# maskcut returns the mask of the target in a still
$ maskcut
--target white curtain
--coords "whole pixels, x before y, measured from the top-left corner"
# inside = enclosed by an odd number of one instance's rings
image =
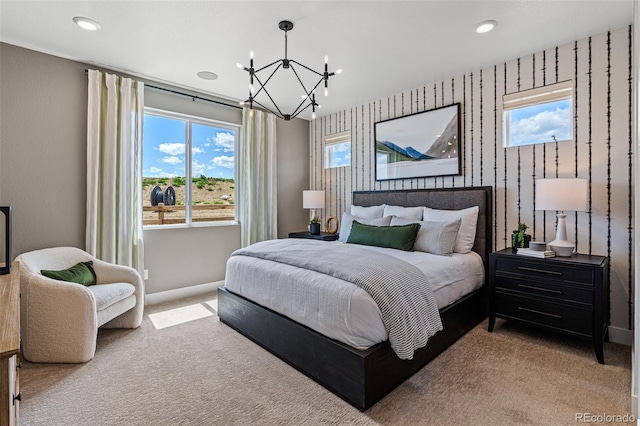
[[[238,176],[240,199],[238,205],[238,217],[241,227],[241,243],[243,247],[256,242],[277,238],[277,190],[276,147],[276,117],[272,114],[257,110],[251,111],[245,107],[243,114],[242,136],[239,149]]]
[[[133,267],[142,273],[143,265],[141,180],[142,176],[141,158],[142,150],[142,129],[144,98],[144,83],[90,69],[88,77],[87,170],[86,251],[104,261]]]

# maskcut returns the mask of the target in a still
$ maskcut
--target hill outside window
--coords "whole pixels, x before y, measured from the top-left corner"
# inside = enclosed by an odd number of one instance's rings
[[[196,223],[223,223],[227,221],[235,221],[235,154],[240,126],[207,119],[150,108],[145,108],[143,131],[143,153],[142,157],[143,169],[142,195],[143,199],[143,222],[144,226],[189,225]]]
[[[503,143],[505,147],[521,146],[555,141],[559,142],[573,140],[574,85],[572,80],[566,81],[532,89],[509,94],[503,96]]]

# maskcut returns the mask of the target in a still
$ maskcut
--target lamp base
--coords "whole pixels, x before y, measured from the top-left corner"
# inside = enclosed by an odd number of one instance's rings
[[[567,257],[572,256],[575,246],[574,244],[567,240],[566,227],[566,215],[562,211],[557,214],[557,226],[556,239],[548,244],[551,250],[555,252],[556,256]]]
[[[550,249],[555,252],[556,256],[564,257],[568,257],[572,255],[574,251],[575,247],[572,243],[568,241],[558,240],[554,240],[548,244]]]

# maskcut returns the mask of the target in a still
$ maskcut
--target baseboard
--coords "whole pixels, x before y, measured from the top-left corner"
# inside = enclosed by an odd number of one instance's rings
[[[182,288],[158,292],[145,295],[145,305],[151,305],[198,295],[215,291],[219,287],[224,286],[224,281],[216,281],[218,282],[205,283],[203,284],[190,286]]]
[[[624,329],[612,326],[609,326],[608,331],[609,336],[609,340],[612,342],[630,346],[633,344],[633,330]]]

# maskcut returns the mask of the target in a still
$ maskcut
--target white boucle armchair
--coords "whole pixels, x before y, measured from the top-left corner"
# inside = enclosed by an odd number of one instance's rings
[[[133,268],[104,262],[77,248],[71,247],[56,247],[24,253],[16,259],[20,264],[21,308],[21,332],[22,352],[25,359],[32,362],[57,363],[80,363],[89,361],[94,357],[98,327],[109,328],[136,328],[141,324],[144,305],[144,285],[140,274]],[[88,286],[51,279],[41,275],[40,270],[61,270],[92,259],[97,281],[96,285]]]

